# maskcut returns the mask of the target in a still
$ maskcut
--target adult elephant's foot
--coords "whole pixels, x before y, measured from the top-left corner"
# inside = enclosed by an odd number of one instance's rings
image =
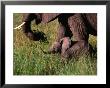
[[[88,42],[81,40],[82,41],[78,41],[73,44],[72,47],[71,46],[68,50],[63,53],[61,53],[61,59],[64,59],[62,60],[67,59],[79,57],[85,55],[83,56],[88,55],[91,53],[91,48]]]
[[[61,46],[60,42],[54,42],[51,47],[50,46],[49,52],[54,54],[55,53],[60,53],[61,51]]]

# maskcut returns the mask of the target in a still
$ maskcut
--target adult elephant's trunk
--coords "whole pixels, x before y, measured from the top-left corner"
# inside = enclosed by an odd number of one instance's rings
[[[42,22],[43,23],[47,23],[54,20],[58,17],[59,13],[42,13],[44,14],[40,13],[29,13],[27,14],[23,14],[23,21],[26,22],[23,26],[23,31],[28,38],[32,40],[37,41],[44,37],[42,34],[43,33],[36,33],[31,30],[31,21],[35,20],[35,21],[37,25]]]
[[[24,14],[23,15],[23,23],[22,24],[15,28],[13,29],[18,29],[22,27],[23,25],[23,31],[26,36],[30,39],[36,41],[40,40],[40,36],[42,38],[43,37],[42,33],[36,32],[38,33],[33,32],[31,29],[31,23],[34,19],[37,25],[42,22],[43,23],[47,23],[56,19],[60,14],[61,13],[42,13],[44,14],[40,13],[26,13]]]
[[[36,13],[38,14],[32,13],[25,13],[27,14],[23,14],[23,22],[25,22],[25,24],[23,26],[23,31],[28,38],[35,41],[39,40],[39,35],[37,35],[38,33],[37,34],[32,31],[31,28],[31,23],[34,19],[36,22],[36,24],[42,23],[40,22],[42,21],[41,14]]]

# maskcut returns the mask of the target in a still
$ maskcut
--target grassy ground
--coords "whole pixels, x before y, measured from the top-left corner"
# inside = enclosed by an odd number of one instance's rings
[[[94,55],[93,58],[87,57],[88,58],[81,57],[77,59],[71,59],[67,64],[63,64],[61,61],[60,56],[59,54],[44,54],[40,48],[41,47],[46,51],[55,39],[57,35],[56,35],[58,24],[57,20],[54,21],[47,24],[42,24],[38,25],[38,26],[33,23],[32,29],[41,31],[45,33],[47,37],[48,41],[48,42],[37,41],[33,41],[29,40],[23,33],[21,28],[21,30],[13,30],[14,32],[14,40],[13,47],[14,45],[13,64],[13,74],[16,75],[96,75],[97,73],[97,54]],[[22,21],[22,14],[14,14],[13,16],[14,26],[12,27],[15,27],[19,25]],[[92,36],[91,35],[89,41],[91,45],[92,45],[96,52],[97,49],[97,45],[96,47],[97,40],[96,37]]]

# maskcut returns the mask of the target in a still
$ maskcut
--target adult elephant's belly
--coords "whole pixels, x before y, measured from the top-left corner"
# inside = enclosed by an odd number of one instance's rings
[[[62,13],[45,13],[43,14],[42,15],[42,23],[46,23],[52,21],[57,18],[57,16],[61,14]]]

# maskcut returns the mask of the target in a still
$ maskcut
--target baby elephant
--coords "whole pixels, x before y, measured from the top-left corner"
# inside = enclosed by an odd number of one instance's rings
[[[53,47],[54,48],[54,52],[51,53],[56,53],[57,52],[61,53],[62,56],[66,51],[66,50],[70,48],[72,40],[71,42],[71,39],[69,37],[65,37],[61,39],[60,38],[60,42],[54,42],[52,46],[49,51],[53,51]]]
[[[69,37],[65,37],[60,40],[60,41],[62,45],[61,50],[61,59],[65,59],[63,57],[65,53],[70,47],[72,42],[70,38]]]

